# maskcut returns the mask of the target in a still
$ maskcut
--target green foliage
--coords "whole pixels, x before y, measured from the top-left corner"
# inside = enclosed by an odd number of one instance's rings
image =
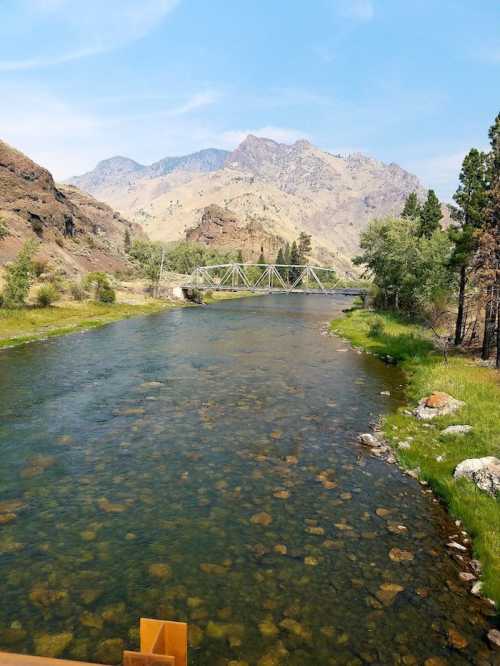
[[[384,320],[380,317],[376,316],[378,317],[374,317],[370,323],[368,334],[369,337],[373,338],[377,338],[381,337],[384,333],[385,329]]]
[[[36,295],[36,300],[37,304],[41,307],[47,307],[53,304],[59,297],[59,293],[53,284],[45,284],[40,287]]]
[[[126,228],[124,232],[124,250],[127,255],[130,251],[132,243],[131,242],[131,237],[130,232],[128,228]]]
[[[298,264],[307,264],[308,257],[312,250],[311,235],[301,232],[297,243],[297,247],[299,260]]]
[[[440,203],[434,191],[431,188],[428,192],[427,198],[420,211],[418,232],[420,236],[430,238],[434,232],[440,228],[440,220],[443,218]]]
[[[68,284],[68,289],[71,296],[75,301],[83,301],[87,297],[87,293],[85,289],[80,281],[73,281]]]
[[[295,283],[295,282],[299,277],[301,270],[296,266],[300,264],[300,256],[298,246],[296,242],[297,241],[293,241],[290,251],[289,263],[295,267],[289,269],[289,279],[291,283]]]
[[[94,297],[96,301],[104,303],[113,303],[116,299],[116,294],[110,283],[108,274],[101,272],[92,272],[87,274],[83,282],[83,287],[86,289],[94,289]]]
[[[9,236],[9,231],[6,225],[0,220],[0,241],[8,236]]]
[[[409,219],[418,219],[420,214],[420,204],[419,204],[416,192],[411,192],[406,199],[404,207],[402,212],[401,217]]]
[[[239,249],[236,256],[236,262],[239,263],[244,263],[243,258],[242,251],[243,250]]]
[[[3,303],[6,308],[16,308],[24,305],[30,289],[33,279],[33,257],[36,251],[38,244],[33,241],[27,241],[18,254],[16,260],[6,266],[5,275],[5,285],[3,293]]]
[[[374,220],[361,235],[360,245],[363,253],[353,261],[358,265],[365,265],[373,277],[374,284],[379,288],[384,308],[392,307],[415,313],[425,311],[428,306],[441,300],[447,294],[454,282],[454,274],[450,267],[451,243],[448,237],[444,232],[437,230],[429,237],[418,235],[419,221],[412,219],[394,219]]]

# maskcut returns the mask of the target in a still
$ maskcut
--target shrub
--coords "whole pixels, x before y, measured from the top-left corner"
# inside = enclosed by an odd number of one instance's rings
[[[87,293],[81,282],[72,281],[74,282],[70,282],[68,286],[71,297],[76,301],[83,301],[87,297]]]
[[[45,259],[37,259],[32,262],[33,268],[33,272],[36,277],[40,277],[43,274],[47,272],[48,266],[48,261]]]
[[[108,275],[102,272],[93,272],[86,275],[83,285],[87,288],[93,288],[95,300],[104,303],[113,303],[116,299],[116,294],[110,283]]]
[[[384,333],[385,328],[384,321],[379,317],[375,317],[370,323],[368,335],[373,338],[381,337]]]
[[[59,294],[55,287],[51,284],[45,284],[40,287],[38,291],[36,296],[36,300],[37,304],[41,307],[47,307],[53,304],[59,298]]]
[[[40,236],[43,235],[44,228],[43,224],[41,220],[37,218],[35,218],[31,220],[31,225],[32,229],[36,234]]]
[[[9,235],[9,233],[8,229],[4,223],[0,220],[0,241]]]
[[[98,300],[103,303],[114,303],[116,299],[116,293],[114,289],[110,285],[106,285],[100,288]]]
[[[15,261],[6,266],[5,275],[5,287],[3,293],[4,306],[11,308],[20,307],[25,304],[33,278],[33,264],[32,259],[38,244],[32,241],[27,241],[18,254]]]

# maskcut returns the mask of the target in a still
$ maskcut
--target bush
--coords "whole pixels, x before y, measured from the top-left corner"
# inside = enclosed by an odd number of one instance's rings
[[[5,307],[14,308],[23,306],[28,295],[33,278],[33,265],[32,258],[37,248],[37,244],[28,240],[18,254],[15,261],[6,266],[5,275],[5,287],[3,293],[3,300]]]
[[[9,234],[8,228],[6,226],[1,220],[0,222],[0,240],[1,240],[8,236]]]
[[[59,298],[59,294],[55,287],[51,284],[45,284],[40,287],[38,291],[36,296],[36,300],[37,304],[41,307],[48,307],[54,303]]]
[[[87,293],[83,286],[81,282],[70,282],[68,286],[69,292],[74,301],[83,301],[87,297]]]
[[[385,328],[384,321],[379,317],[375,317],[370,323],[368,335],[373,338],[381,337],[384,333]]]
[[[83,285],[87,288],[93,288],[95,300],[104,303],[113,303],[116,299],[116,294],[110,283],[108,275],[102,272],[93,272],[86,275]]]
[[[116,293],[114,289],[109,285],[101,287],[99,293],[98,300],[103,303],[114,303],[116,299]]]
[[[37,259],[32,262],[33,268],[33,272],[36,277],[40,277],[43,274],[47,272],[48,268],[48,261],[45,259]]]

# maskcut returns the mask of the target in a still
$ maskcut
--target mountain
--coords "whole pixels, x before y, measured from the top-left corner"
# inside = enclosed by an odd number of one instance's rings
[[[124,186],[130,185],[138,180],[143,179],[160,177],[176,171],[187,171],[193,173],[202,173],[214,171],[223,167],[230,152],[223,150],[209,148],[189,155],[177,157],[166,157],[148,166],[140,164],[131,159],[120,156],[113,157],[99,162],[95,169],[85,174],[69,179],[68,183],[73,185],[93,195],[99,196],[101,190],[119,185]]]
[[[7,234],[0,234],[0,266],[13,259],[26,240],[31,239],[39,241],[40,247],[36,257],[48,260],[53,267],[61,269],[68,274],[97,270],[112,271],[124,270],[130,266],[123,249],[125,229],[128,229],[132,237],[143,237],[144,233],[138,225],[130,222],[104,203],[100,202],[73,186],[56,184],[50,172],[38,165],[20,152],[0,140],[0,221]]]
[[[420,198],[425,197],[425,191],[416,177],[395,164],[387,164],[359,153],[343,156],[328,153],[303,140],[288,145],[250,135],[232,152],[219,151],[214,162],[203,161],[203,169],[193,156],[178,158],[173,170],[167,157],[168,169],[153,169],[154,165],[136,170],[134,163],[120,161],[116,168],[116,176],[101,177],[98,184],[87,187],[81,179],[72,179],[141,225],[152,238],[166,241],[195,236],[193,229],[199,228],[200,239],[204,236],[202,218],[207,208],[214,205],[226,210],[238,220],[238,233],[231,224],[223,239],[228,244],[233,233],[235,250],[242,239],[242,229],[251,226],[254,245],[256,229],[262,229],[263,246],[267,236],[277,236],[284,241],[294,240],[302,230],[311,234],[313,239],[313,258],[335,266],[345,274],[353,271],[351,259],[359,251],[359,235],[372,218],[399,214],[409,193],[415,190]],[[223,238],[218,234],[216,239],[204,242],[218,243]],[[101,165],[93,173],[92,182]]]

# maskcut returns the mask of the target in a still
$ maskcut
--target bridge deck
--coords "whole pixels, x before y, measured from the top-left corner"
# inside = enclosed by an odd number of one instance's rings
[[[214,291],[247,292],[267,294],[272,293],[276,293],[287,294],[292,293],[307,294],[330,295],[343,295],[354,296],[367,294],[365,289],[349,288],[317,289],[297,288],[287,289],[279,287],[224,286],[214,285],[206,285],[186,284],[181,286],[184,289],[195,289],[201,291]]]

